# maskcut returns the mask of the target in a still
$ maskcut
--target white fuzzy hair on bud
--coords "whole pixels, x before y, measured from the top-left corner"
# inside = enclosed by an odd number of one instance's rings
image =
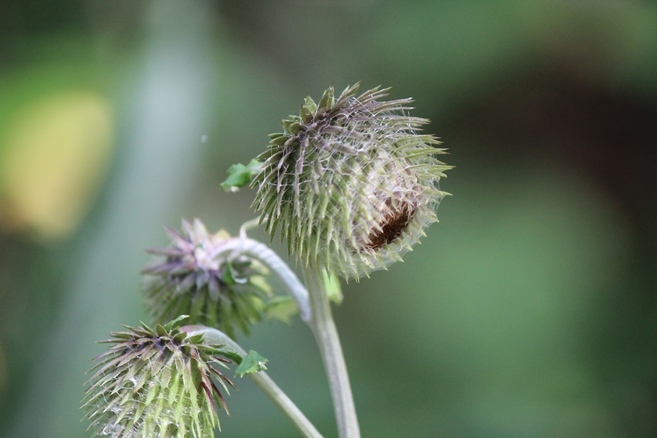
[[[388,89],[375,88],[356,96],[358,84],[348,87],[336,100],[332,86],[326,90],[318,104],[307,96],[299,114],[283,121],[284,133],[270,135],[270,146],[258,159],[263,162],[262,171],[252,180],[257,192],[254,204],[272,237],[278,233],[287,243],[288,250],[299,262],[341,274],[345,278],[358,278],[375,270],[382,269],[399,260],[424,234],[424,229],[437,219],[435,210],[446,193],[439,190],[438,181],[450,167],[439,161],[436,156],[446,152],[436,146],[440,143],[436,137],[417,133],[427,119],[408,116],[410,99],[383,101]]]

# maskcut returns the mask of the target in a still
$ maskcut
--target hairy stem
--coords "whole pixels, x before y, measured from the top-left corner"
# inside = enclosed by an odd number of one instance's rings
[[[310,321],[310,307],[308,293],[306,289],[286,263],[272,250],[267,246],[255,240],[243,236],[231,239],[221,246],[213,256],[217,257],[221,255],[234,253],[238,255],[243,254],[258,260],[266,266],[279,278],[286,288],[288,292],[296,302],[302,319],[307,323]]]
[[[325,282],[322,271],[316,270],[304,269],[304,278],[308,291],[285,262],[272,250],[267,246],[257,241],[247,238],[243,229],[241,237],[232,239],[221,246],[215,256],[233,253],[247,255],[265,264],[283,283],[298,305],[301,317],[310,327],[316,339],[325,368],[333,403],[340,438],[360,438],[360,432],[347,370],[337,330],[332,315]]]
[[[326,289],[326,284],[321,271],[308,268],[304,270],[304,277],[309,293],[311,317],[309,324],[314,334],[324,364],[333,402],[340,438],[360,438],[360,431],[347,370],[336,326],[334,322]]]

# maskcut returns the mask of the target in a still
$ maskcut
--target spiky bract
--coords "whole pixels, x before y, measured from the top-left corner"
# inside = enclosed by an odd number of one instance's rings
[[[184,220],[180,234],[170,229],[165,229],[172,242],[171,247],[148,249],[151,253],[165,258],[143,269],[142,273],[147,275],[144,287],[147,298],[147,306],[153,317],[158,322],[167,321],[183,314],[190,315],[189,323],[209,326],[218,328],[233,338],[237,327],[248,334],[250,324],[262,319],[263,300],[268,297],[270,290],[264,279],[267,269],[256,261],[245,256],[231,257],[227,256],[217,257],[216,252],[232,237],[223,230],[211,235],[197,218],[192,224]]]
[[[143,324],[139,328],[127,327],[127,331],[112,333],[112,339],[103,342],[113,344],[108,351],[95,359],[98,363],[94,368],[95,373],[89,380],[83,407],[91,424],[89,428],[95,436],[126,437],[214,437],[213,429],[220,426],[216,408],[226,409],[224,398],[217,384],[226,392],[228,386],[235,386],[219,369],[240,360],[235,354],[219,346],[204,343],[202,335],[189,336],[177,328],[177,322],[173,321],[165,326],[160,325],[154,330]]]
[[[435,147],[440,143],[435,136],[419,134],[418,130],[428,120],[408,115],[410,99],[382,101],[389,89],[375,88],[356,96],[358,84],[347,88],[336,100],[332,86],[326,90],[318,105],[308,96],[298,115],[282,121],[284,132],[271,135],[268,149],[257,158],[263,162],[262,171],[252,180],[257,192],[254,204],[272,237],[279,231],[287,243],[288,251],[302,263],[342,274],[346,278],[363,276],[399,260],[424,234],[424,227],[437,220],[435,210],[445,193],[439,190],[438,182],[449,167],[435,158],[445,150]]]

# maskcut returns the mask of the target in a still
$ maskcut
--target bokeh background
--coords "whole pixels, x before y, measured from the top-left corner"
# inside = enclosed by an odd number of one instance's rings
[[[95,341],[107,338],[110,331],[147,319],[139,289],[139,268],[150,260],[142,249],[168,243],[161,226],[179,227],[181,218],[199,217],[212,229],[225,228],[235,234],[241,223],[254,217],[251,190],[229,195],[218,188],[231,164],[248,161],[266,147],[268,133],[280,131],[279,119],[297,112],[306,94],[317,98],[331,82],[340,90],[352,83],[391,86],[391,98],[415,97],[416,115],[433,120],[426,130],[441,137],[451,153],[445,160],[455,166],[441,187],[454,195],[444,200],[424,242],[398,264],[363,281],[344,285],[345,302],[336,311],[364,437],[653,437],[657,431],[657,4],[638,0],[373,1],[99,0],[0,2],[0,437],[88,437],[79,406],[92,357],[104,350]],[[270,358],[269,372],[327,436],[336,436],[330,399],[318,354],[307,328],[297,319],[290,325],[266,323],[238,341]],[[229,399],[230,417],[221,413],[223,436],[290,437],[297,432],[246,378]],[[267,239],[260,230],[251,237]]]

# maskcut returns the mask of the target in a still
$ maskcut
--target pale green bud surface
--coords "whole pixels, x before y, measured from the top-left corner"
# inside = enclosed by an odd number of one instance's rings
[[[446,193],[439,189],[439,181],[449,167],[436,158],[446,150],[435,147],[440,143],[436,137],[419,133],[420,127],[429,120],[408,116],[410,99],[382,101],[389,89],[375,88],[358,95],[356,85],[347,88],[335,99],[333,87],[328,88],[318,103],[307,97],[298,115],[282,121],[284,132],[271,135],[268,149],[256,159],[264,163],[251,184],[258,189],[253,206],[261,213],[261,219],[272,237],[279,233],[298,262],[337,273],[346,278],[358,278],[400,260],[424,234],[424,229],[437,220],[435,210]]]
[[[124,437],[213,437],[215,428],[220,427],[216,408],[226,409],[224,398],[219,387],[227,393],[227,386],[235,386],[218,368],[227,368],[226,364],[239,362],[242,358],[220,346],[204,343],[202,335],[190,336],[177,328],[180,318],[164,326],[158,325],[155,330],[143,325],[138,328],[126,327],[128,331],[112,333],[112,339],[103,342],[113,344],[108,351],[95,359],[98,363],[94,369],[95,373],[89,380],[83,407],[91,424],[89,428],[95,436]]]

